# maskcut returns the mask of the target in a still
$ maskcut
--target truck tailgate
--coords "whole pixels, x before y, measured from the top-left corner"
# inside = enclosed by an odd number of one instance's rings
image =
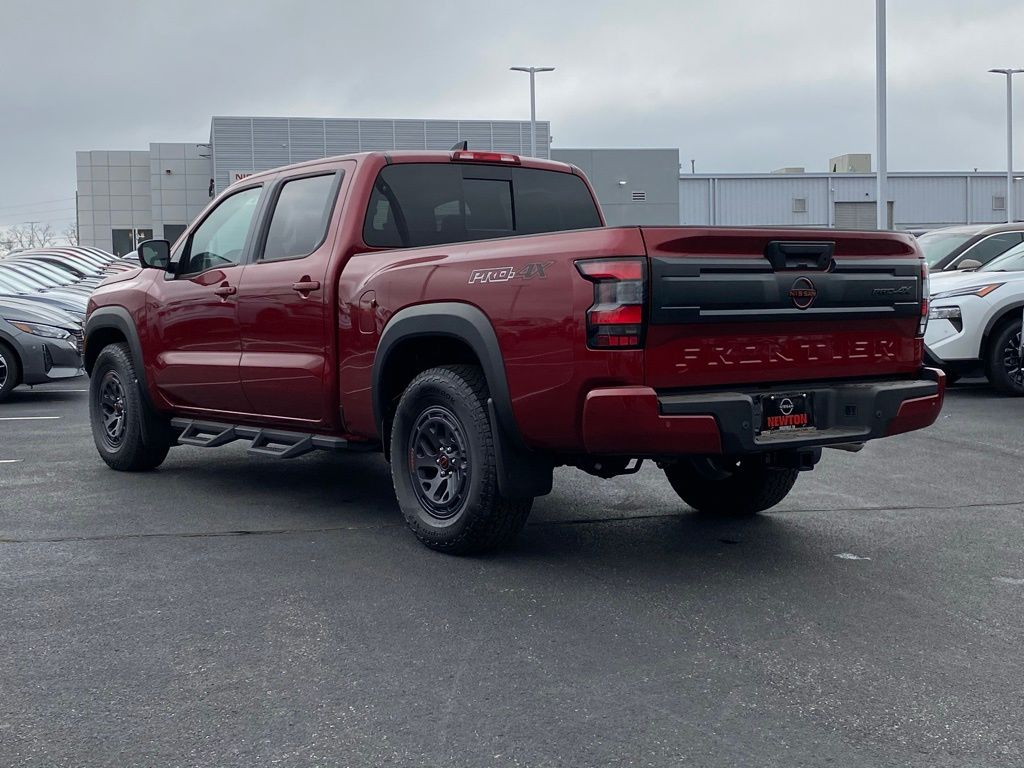
[[[832,230],[667,228],[643,227],[642,232],[650,263],[650,317],[645,348],[646,384],[656,389],[771,384],[840,378],[895,376],[920,371],[923,342],[919,335],[924,287],[921,256],[911,236],[893,233],[847,232]]]

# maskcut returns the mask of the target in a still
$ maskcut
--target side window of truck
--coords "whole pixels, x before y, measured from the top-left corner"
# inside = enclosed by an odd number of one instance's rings
[[[293,179],[284,182],[277,197],[260,261],[270,261],[303,258],[317,249],[325,240],[338,189],[341,172]]]
[[[474,167],[469,165],[408,163],[392,165],[381,170],[375,182],[364,222],[363,234],[366,245],[391,248],[413,247],[491,238],[596,227],[601,225],[598,208],[580,176],[564,172],[519,168]]]
[[[236,265],[240,262],[262,190],[262,186],[243,190],[224,199],[190,235],[181,258],[182,262],[177,272],[184,275],[196,274],[210,269]]]

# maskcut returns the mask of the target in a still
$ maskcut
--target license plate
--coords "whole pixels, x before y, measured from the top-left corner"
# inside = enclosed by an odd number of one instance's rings
[[[813,427],[812,410],[812,399],[810,394],[793,394],[791,395],[767,395],[762,397],[762,432],[772,433],[792,430],[805,429]]]

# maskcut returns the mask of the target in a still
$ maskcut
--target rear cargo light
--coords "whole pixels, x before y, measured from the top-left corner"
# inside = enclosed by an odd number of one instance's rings
[[[631,258],[600,259],[575,261],[575,265],[582,276],[594,284],[594,302],[587,311],[587,339],[589,347],[603,349],[639,348],[643,345],[645,325],[644,316],[646,260],[641,257]]]
[[[452,158],[454,161],[492,163],[500,163],[517,165],[521,164],[520,158],[516,155],[507,153],[484,152],[460,150],[453,152]]]
[[[929,308],[930,288],[929,269],[927,263],[922,260],[921,265],[921,317],[918,328],[918,336],[922,338],[925,334],[929,318]]]

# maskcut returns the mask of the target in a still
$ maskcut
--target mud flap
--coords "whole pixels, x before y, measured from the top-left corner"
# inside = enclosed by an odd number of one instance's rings
[[[552,491],[553,473],[553,462],[544,456],[515,445],[504,433],[498,420],[493,398],[488,398],[487,406],[493,434],[499,489],[502,495],[507,498],[530,498],[546,495]]]

